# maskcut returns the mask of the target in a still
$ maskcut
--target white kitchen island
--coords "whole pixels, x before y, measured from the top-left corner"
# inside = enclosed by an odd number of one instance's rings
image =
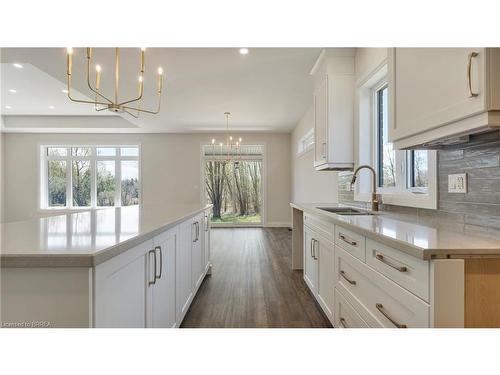
[[[179,327],[206,274],[210,272],[210,239],[209,206],[191,205],[165,206],[136,206],[90,210],[1,225],[1,326],[6,327]]]

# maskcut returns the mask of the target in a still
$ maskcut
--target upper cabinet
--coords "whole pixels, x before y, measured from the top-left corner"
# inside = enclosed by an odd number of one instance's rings
[[[500,114],[494,111],[500,110],[500,49],[480,48],[389,48],[389,93],[392,110],[389,133],[390,140],[395,143],[396,148],[435,148],[441,145],[466,141],[468,135],[485,131],[500,126]]]
[[[315,136],[314,165],[317,170],[349,170],[353,168],[353,119],[354,97],[354,49],[338,49],[333,50],[325,49],[321,54],[311,72],[314,77],[314,116]]]

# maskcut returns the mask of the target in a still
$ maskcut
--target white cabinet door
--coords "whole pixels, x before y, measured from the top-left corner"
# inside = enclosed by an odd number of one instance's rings
[[[204,216],[203,235],[203,242],[202,240],[203,250],[202,267],[204,271],[202,272],[206,273],[208,272],[210,265],[210,215],[208,211],[206,211]]]
[[[149,240],[95,267],[94,279],[95,283],[94,297],[95,307],[94,326],[102,328],[146,328],[146,294],[148,281],[154,280],[154,271],[149,265],[152,256],[153,240]]]
[[[175,326],[176,322],[175,285],[176,276],[175,269],[176,251],[179,235],[178,226],[159,235],[154,239],[156,263],[155,279],[154,284],[149,284],[150,293],[147,293],[151,300],[148,304],[150,311],[148,315],[150,319],[148,326],[155,328],[171,328]]]
[[[395,141],[424,132],[487,110],[486,89],[486,66],[487,57],[485,48],[397,48],[390,50],[390,86],[391,104],[394,108],[389,134],[390,141]],[[476,57],[471,58],[471,52],[477,53]],[[469,89],[469,63],[470,65],[470,80],[471,85]],[[472,97],[470,90],[478,95]]]
[[[326,75],[319,77],[314,94],[314,129],[315,141],[314,148],[315,152],[314,165],[321,165],[326,163],[327,147],[327,124],[328,118],[327,114],[328,110],[328,76]]]
[[[177,325],[181,323],[188,308],[193,294],[192,283],[191,256],[191,252],[193,236],[193,224],[192,220],[189,220],[180,224],[179,241],[179,245],[176,249],[176,315]]]
[[[317,262],[315,254],[314,237],[314,232],[308,228],[304,226],[304,244],[303,248],[304,252],[304,279],[313,294],[316,296],[317,292]]]
[[[323,310],[333,324],[334,306],[334,286],[335,282],[334,261],[334,245],[327,241],[323,238],[318,236],[315,243],[316,247],[315,251],[318,264],[317,287],[317,299]]]
[[[202,244],[203,228],[203,215],[199,215],[193,219],[192,226],[192,259],[192,276],[193,290],[197,290],[203,279],[203,273],[204,269],[202,264],[203,260],[203,248]]]

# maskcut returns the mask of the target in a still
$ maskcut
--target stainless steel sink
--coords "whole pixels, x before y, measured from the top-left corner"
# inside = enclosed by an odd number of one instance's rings
[[[373,215],[373,213],[366,211],[356,209],[348,207],[317,207],[317,208],[322,210],[340,215]]]

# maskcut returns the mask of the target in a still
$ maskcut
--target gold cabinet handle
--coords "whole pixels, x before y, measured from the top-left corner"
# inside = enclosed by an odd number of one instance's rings
[[[385,312],[384,307],[381,303],[376,303],[376,308],[393,324],[398,328],[407,328],[407,325],[403,324],[401,324],[397,322]]]
[[[347,324],[346,320],[342,317],[339,318],[340,324],[341,324],[343,328],[349,328],[349,326]]]
[[[352,280],[347,277],[346,273],[342,270],[341,269],[340,274],[341,276],[352,285],[356,285],[358,283],[354,280]]]
[[[472,90],[472,80],[471,75],[472,63],[472,59],[478,56],[478,53],[476,52],[471,52],[469,55],[468,61],[467,72],[467,81],[468,85],[469,95],[470,98],[476,97],[480,94],[478,93],[474,93]]]
[[[376,259],[389,266],[399,271],[400,272],[407,272],[407,267],[403,266],[398,266],[393,264],[387,260],[385,258],[382,254],[376,253]]]
[[[357,242],[349,239],[343,234],[341,233],[339,233],[339,238],[343,240],[345,242],[353,246],[357,246]]]

